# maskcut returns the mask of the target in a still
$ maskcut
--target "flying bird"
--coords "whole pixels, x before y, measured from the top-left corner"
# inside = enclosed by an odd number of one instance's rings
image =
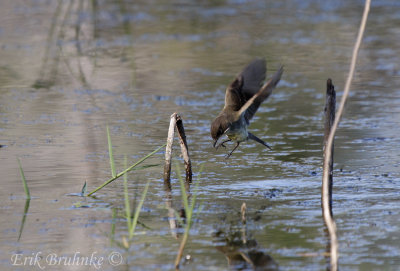
[[[217,150],[219,146],[225,147],[224,143],[233,140],[236,144],[232,151],[225,157],[228,159],[241,143],[250,139],[259,143],[270,149],[269,145],[247,130],[250,121],[263,101],[267,99],[280,80],[283,72],[283,67],[282,65],[269,81],[262,85],[262,83],[265,79],[266,75],[266,63],[264,59],[256,59],[249,64],[235,79],[226,89],[225,100],[225,105],[221,112],[213,121],[211,125],[211,136],[214,141],[213,145]],[[228,139],[216,145],[222,135],[226,135]]]

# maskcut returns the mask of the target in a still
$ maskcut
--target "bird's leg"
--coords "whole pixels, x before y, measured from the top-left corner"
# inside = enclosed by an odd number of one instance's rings
[[[216,148],[217,149],[221,146],[225,148],[227,147],[223,144],[232,140],[230,139],[228,139],[224,141],[217,145]]]
[[[233,149],[225,158],[228,159],[237,148],[238,147],[240,143],[238,141],[236,145]]]

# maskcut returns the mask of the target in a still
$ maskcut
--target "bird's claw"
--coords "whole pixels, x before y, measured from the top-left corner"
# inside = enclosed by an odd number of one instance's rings
[[[225,143],[222,143],[220,144],[217,146],[216,145],[216,149],[217,151],[220,146],[221,146],[225,148],[227,147],[223,144]]]
[[[232,140],[228,139],[224,141],[219,144],[215,147],[216,149],[217,151],[220,146],[221,146],[225,148],[226,148],[225,143],[230,141]]]

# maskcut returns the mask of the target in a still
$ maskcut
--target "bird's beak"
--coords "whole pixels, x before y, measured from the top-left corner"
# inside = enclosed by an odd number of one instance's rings
[[[218,139],[216,139],[215,141],[214,139],[213,147],[216,148],[216,146]]]

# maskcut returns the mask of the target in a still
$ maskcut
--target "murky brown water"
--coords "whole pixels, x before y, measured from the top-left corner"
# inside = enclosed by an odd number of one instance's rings
[[[147,180],[153,180],[140,218],[139,233],[128,251],[110,243],[113,208],[124,208],[122,180],[117,181],[97,193],[97,199],[76,197],[86,179],[90,191],[110,177],[105,125],[110,127],[117,167],[123,169],[124,154],[133,162],[165,142],[170,115],[177,110],[183,118],[196,176],[200,165],[205,164],[198,197],[201,207],[184,253],[192,257],[183,266],[183,270],[226,270],[240,251],[274,267],[277,263],[281,270],[324,270],[326,265],[325,252],[327,243],[320,207],[324,93],[327,77],[332,78],[340,98],[363,8],[363,1],[206,1],[196,4],[184,1],[3,1],[0,5],[0,152],[1,167],[0,214],[0,262],[2,270],[39,270],[40,266],[60,270],[82,270],[89,267],[50,264],[52,256],[105,257],[101,270],[171,270],[180,243],[170,235],[167,213],[163,202],[162,153],[150,159],[149,164],[160,163],[160,167],[130,173],[130,193],[138,200]],[[400,48],[400,7],[398,1],[380,1],[372,6],[350,99],[336,139],[335,160],[334,210],[338,231],[341,270],[400,270],[400,138]],[[228,160],[224,160],[225,150],[213,150],[209,132],[210,122],[223,106],[225,87],[241,69],[255,57],[266,57],[270,75],[281,64],[286,65],[283,79],[269,100],[260,109],[250,129],[274,148],[269,152],[250,142],[245,144]],[[25,201],[16,156],[21,159],[33,198],[21,230]],[[241,238],[240,205],[247,203],[247,247],[237,245]],[[125,220],[119,215],[116,221],[115,240],[120,242],[127,233]],[[114,251],[122,254],[123,264],[113,268],[108,257]],[[174,206],[179,209],[179,185],[174,178]],[[11,263],[38,255],[39,263],[29,262],[16,266]]]

